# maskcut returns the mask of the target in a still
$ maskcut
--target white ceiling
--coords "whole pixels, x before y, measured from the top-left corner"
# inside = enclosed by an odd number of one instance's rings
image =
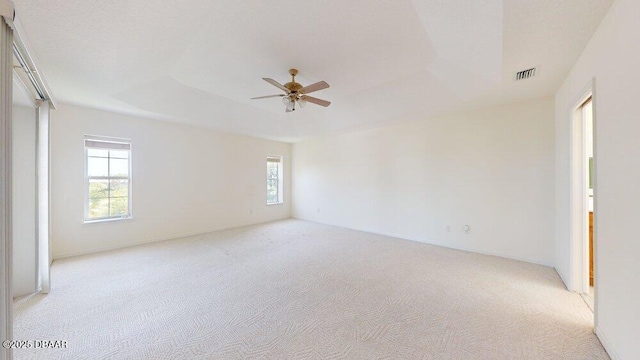
[[[335,132],[372,127],[554,94],[611,4],[613,0],[326,0],[322,1],[206,0],[124,0],[102,1],[70,0],[16,0],[17,13],[57,101],[181,122],[237,133],[286,141],[293,141]],[[255,96],[278,94],[279,90],[263,81],[260,77],[270,77],[284,83],[292,66],[301,71],[296,80],[304,85],[325,79],[332,86],[313,95],[333,102],[329,109],[310,104],[296,112],[286,114],[280,99],[248,100]],[[513,72],[533,66],[540,66],[539,77],[516,83],[512,81]]]

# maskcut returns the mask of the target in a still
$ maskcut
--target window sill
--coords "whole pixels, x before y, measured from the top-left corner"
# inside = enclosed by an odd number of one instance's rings
[[[277,205],[281,205],[285,203],[282,200],[281,202],[267,203],[265,204],[268,206]]]
[[[106,223],[115,222],[126,221],[130,221],[134,219],[131,215],[130,217],[114,218],[101,219],[93,220],[86,220],[85,219],[84,224],[93,224]]]

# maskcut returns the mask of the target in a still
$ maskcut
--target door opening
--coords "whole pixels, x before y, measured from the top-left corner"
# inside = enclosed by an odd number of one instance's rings
[[[584,127],[584,167],[586,171],[585,176],[586,176],[585,183],[586,213],[588,228],[583,239],[583,247],[585,250],[586,256],[583,274],[584,282],[582,294],[585,301],[590,308],[594,311],[594,295],[595,291],[594,270],[594,181],[594,138],[593,105],[592,97],[591,96],[581,105],[581,120]]]
[[[570,274],[568,284],[568,289],[582,295],[585,301],[594,313],[594,327],[598,322],[598,285],[597,248],[598,240],[597,236],[598,208],[597,192],[598,187],[597,124],[598,120],[597,107],[597,96],[595,90],[595,79],[592,79],[576,99],[571,110],[570,125],[570,214],[569,220],[570,238]]]

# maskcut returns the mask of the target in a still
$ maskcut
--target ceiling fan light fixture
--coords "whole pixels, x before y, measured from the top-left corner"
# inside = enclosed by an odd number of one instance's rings
[[[270,78],[263,78],[263,80],[285,92],[285,94],[277,95],[271,95],[255,97],[250,99],[263,99],[281,96],[283,104],[286,106],[286,112],[290,112],[295,111],[296,102],[300,108],[304,107],[307,102],[326,107],[330,105],[332,102],[312,97],[306,94],[325,89],[329,87],[329,84],[324,81],[320,81],[305,87],[295,81],[295,76],[298,74],[298,70],[294,69],[290,69],[291,81],[283,85]]]

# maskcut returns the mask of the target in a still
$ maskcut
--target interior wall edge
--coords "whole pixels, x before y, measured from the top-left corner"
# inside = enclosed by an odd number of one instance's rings
[[[594,330],[594,332],[612,360],[621,360],[621,359],[615,351],[612,346],[607,337],[600,326],[596,326]]]
[[[12,66],[12,55],[13,31],[6,21],[4,16],[0,16],[0,157],[0,339],[4,340],[13,338],[12,265],[13,260],[12,249],[13,238],[12,233],[12,108],[13,101]],[[2,347],[0,351],[0,360],[12,359],[13,352],[11,348]],[[10,3],[0,0],[0,10],[4,11],[8,10]]]
[[[568,291],[572,291],[569,288],[568,284],[570,284],[569,280],[564,273],[557,265],[557,261],[554,261],[552,267],[555,269],[563,283],[563,284]]]
[[[569,215],[571,207],[571,171],[570,167],[572,132],[567,113],[583,91],[586,84],[595,79],[596,85],[594,100],[595,171],[596,197],[594,224],[595,325],[597,334],[612,358],[635,359],[640,358],[640,343],[637,338],[640,331],[640,307],[638,307],[640,270],[638,232],[635,220],[640,216],[640,188],[636,184],[640,174],[637,160],[640,156],[637,135],[640,131],[640,108],[636,105],[639,95],[640,72],[636,71],[640,58],[640,48],[628,45],[640,43],[637,18],[640,14],[640,3],[636,0],[615,0],[593,35],[561,84],[556,94],[556,194],[557,230],[556,246],[558,266],[566,273],[584,271],[573,267],[572,260],[581,254],[573,252],[569,238],[571,224]],[[572,283],[578,277],[569,273]]]

